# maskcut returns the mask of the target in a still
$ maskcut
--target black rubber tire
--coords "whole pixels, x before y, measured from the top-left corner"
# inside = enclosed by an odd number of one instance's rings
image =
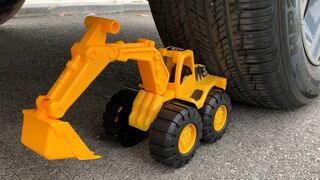
[[[212,89],[209,93],[205,101],[204,107],[200,109],[201,117],[202,115],[203,125],[203,136],[201,140],[206,143],[213,143],[220,139],[222,137],[226,130],[228,126],[230,118],[232,107],[230,98],[227,93],[221,90]],[[217,131],[214,127],[214,122],[213,120],[215,116],[218,109],[221,105],[224,105],[227,109],[227,119],[223,128],[222,129]]]
[[[188,106],[182,104],[177,102],[175,102],[164,105],[151,127],[149,135],[149,147],[152,157],[156,160],[168,166],[178,168],[183,166],[189,162],[195,154],[202,136],[202,120],[198,110],[192,107]],[[178,142],[180,134],[185,126],[191,123],[195,126],[197,130],[197,134],[195,142],[192,148],[188,153],[184,154],[181,153],[178,148]]]
[[[25,1],[26,0],[0,0],[0,24],[2,24],[14,16],[21,8]]]
[[[320,88],[320,66],[314,66],[308,61],[301,38],[300,15],[297,0],[196,0],[153,0],[149,2],[157,28],[165,46],[175,46],[194,50],[196,61],[206,65],[210,73],[228,77],[228,90],[232,99],[252,104],[276,108],[296,108],[307,104],[319,94]]]
[[[129,126],[128,121],[132,109],[132,105],[135,98],[137,94],[137,91],[129,89],[125,89],[120,91],[112,97],[110,102],[106,105],[106,109],[103,115],[104,120],[103,125],[106,133],[115,137],[117,137],[121,144],[128,147],[133,146],[137,144],[143,140],[148,136],[148,132],[145,132],[136,128]]]

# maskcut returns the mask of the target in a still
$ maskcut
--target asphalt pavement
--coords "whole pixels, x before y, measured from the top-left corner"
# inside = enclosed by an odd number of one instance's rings
[[[0,179],[320,179],[320,99],[315,99],[313,103],[300,109],[289,111],[274,110],[235,103],[229,128],[227,132],[221,140],[214,144],[208,145],[201,145],[192,161],[184,167],[179,169],[171,169],[160,164],[152,159],[148,150],[148,139],[134,147],[126,148],[104,134],[101,117],[105,107],[111,96],[124,87],[135,87],[139,81],[137,68],[134,63],[121,64],[116,62],[107,67],[88,89],[70,109],[63,119],[69,121],[91,150],[102,156],[100,160],[80,161],[74,159],[53,161],[46,160],[23,146],[20,141],[22,122],[22,109],[35,107],[34,101],[38,95],[46,93],[63,69],[70,56],[70,48],[74,42],[78,41],[86,29],[83,24],[84,15],[75,16],[62,14],[61,16],[25,17],[15,18],[0,27]],[[109,42],[116,40],[133,41],[141,37],[153,39],[159,47],[162,45],[151,16],[150,12],[132,12],[123,14],[101,14],[101,16],[119,20],[123,26],[120,34],[109,36]]]

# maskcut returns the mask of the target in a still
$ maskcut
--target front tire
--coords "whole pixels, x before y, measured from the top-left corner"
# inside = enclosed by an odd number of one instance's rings
[[[202,136],[202,122],[201,117],[197,109],[184,105],[180,103],[174,102],[166,105],[162,108],[156,119],[153,123],[150,130],[149,139],[149,146],[150,152],[152,157],[165,165],[177,168],[183,166],[189,162],[195,154]]]
[[[299,0],[249,0],[245,1],[233,0],[153,0],[149,2],[157,28],[165,46],[175,46],[194,50],[196,61],[204,64],[212,74],[228,77],[228,92],[234,100],[275,108],[296,108],[307,104],[320,94],[320,66],[313,65],[307,57],[302,40],[301,21],[303,14],[299,13]]]

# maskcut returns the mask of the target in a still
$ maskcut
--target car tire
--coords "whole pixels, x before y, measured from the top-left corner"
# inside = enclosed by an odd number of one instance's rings
[[[228,90],[233,100],[237,100],[251,104],[277,108],[293,109],[307,104],[320,94],[320,66],[313,65],[309,60],[306,54],[302,38],[302,33],[300,20],[303,15],[300,12],[298,0],[287,1],[279,0],[177,0],[153,0],[149,3],[160,36],[165,46],[175,46],[194,50],[196,62],[206,64],[210,73],[226,77],[228,81]]]
[[[26,0],[0,0],[0,24],[2,24],[4,23],[15,15],[21,8],[25,1]]]

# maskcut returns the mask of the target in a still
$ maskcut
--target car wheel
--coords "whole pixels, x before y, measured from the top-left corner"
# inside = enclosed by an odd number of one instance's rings
[[[0,24],[2,24],[11,18],[19,11],[23,4],[24,4],[25,0],[0,0]]]
[[[176,46],[194,50],[196,62],[205,64],[211,73],[228,78],[228,90],[232,99],[252,104],[276,108],[296,108],[307,104],[319,94],[320,88],[320,64],[319,60],[320,54],[320,1],[314,0],[292,0],[288,1],[280,0],[248,0],[244,1],[236,0],[153,0],[149,2],[157,28],[165,46]]]

